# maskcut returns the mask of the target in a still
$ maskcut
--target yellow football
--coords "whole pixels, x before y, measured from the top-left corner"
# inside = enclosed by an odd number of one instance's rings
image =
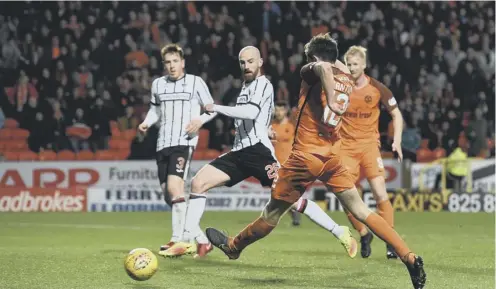
[[[127,274],[133,279],[139,281],[144,281],[150,279],[154,275],[157,270],[158,266],[158,261],[156,256],[149,250],[145,248],[137,248],[131,251],[130,251],[125,260],[124,266]]]

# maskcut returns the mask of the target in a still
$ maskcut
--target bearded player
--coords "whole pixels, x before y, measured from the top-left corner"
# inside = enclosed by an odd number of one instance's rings
[[[414,289],[423,289],[426,279],[422,258],[411,252],[407,245],[388,223],[381,217],[368,209],[361,199],[350,175],[342,163],[340,156],[341,143],[339,134],[340,116],[345,112],[354,83],[347,74],[347,68],[336,62],[338,54],[337,43],[328,35],[318,34],[305,46],[305,54],[311,62],[303,67],[301,72],[303,80],[301,85],[295,139],[291,154],[281,167],[273,184],[271,198],[259,218],[249,225],[233,238],[214,228],[207,228],[206,234],[211,243],[220,249],[231,259],[238,259],[241,253],[246,247],[268,235],[277,225],[280,219],[302,195],[310,184],[319,179],[335,194],[344,207],[358,219],[366,224],[373,232],[387,243],[391,244],[406,266],[410,274]]]
[[[350,104],[342,119],[341,135],[342,139],[341,156],[346,167],[353,177],[354,182],[358,181],[361,168],[368,181],[376,201],[378,214],[388,222],[389,226],[394,227],[394,212],[386,190],[384,171],[384,167],[380,151],[380,138],[378,127],[381,102],[392,116],[394,131],[394,140],[391,148],[398,156],[398,161],[402,161],[401,139],[403,127],[403,118],[392,92],[380,82],[364,73],[366,66],[366,48],[359,46],[351,46],[344,55],[344,59],[355,83],[354,89],[350,97]],[[370,244],[374,235],[359,221],[349,212],[347,217],[361,236],[361,254],[363,258],[368,258],[372,252]],[[386,255],[387,259],[398,258],[392,247],[387,244]]]

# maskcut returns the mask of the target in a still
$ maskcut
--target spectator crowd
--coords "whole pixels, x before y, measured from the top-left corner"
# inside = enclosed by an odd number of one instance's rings
[[[242,84],[237,58],[241,47],[252,45],[260,48],[264,62],[264,72],[274,85],[276,102],[285,103],[294,108],[297,103],[300,81],[299,70],[305,62],[304,45],[314,34],[329,32],[338,42],[341,55],[352,45],[362,45],[368,49],[367,73],[389,87],[398,101],[406,123],[403,139],[404,150],[414,159],[416,151],[423,145],[431,149],[442,148],[448,153],[458,146],[464,146],[471,156],[494,156],[495,44],[495,2],[346,2],[160,2],[0,2],[0,87],[0,129],[6,117],[16,119],[22,128],[29,130],[29,148],[37,153],[41,149],[81,151],[107,149],[112,133],[110,122],[114,121],[122,131],[136,128],[148,111],[150,87],[153,79],[163,74],[159,49],[172,41],[184,47],[187,73],[199,75],[204,79],[217,103],[233,105]],[[232,145],[232,119],[219,117],[206,126],[210,131],[210,148],[223,151]],[[153,158],[157,129],[153,128],[146,136],[138,134],[132,144],[129,158]],[[390,150],[390,117],[385,111],[381,113],[380,126],[384,150]],[[85,140],[67,135],[66,129],[73,126],[88,128],[92,132]]]

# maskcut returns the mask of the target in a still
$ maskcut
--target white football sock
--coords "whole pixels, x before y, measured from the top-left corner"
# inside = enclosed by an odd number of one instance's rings
[[[203,232],[200,226],[200,221],[205,209],[206,203],[206,194],[199,194],[191,193],[190,196],[188,205],[187,212],[185,219],[184,238],[186,241],[193,242],[196,240],[199,244],[208,244],[209,242],[207,238]]]
[[[183,241],[183,237],[184,223],[187,205],[186,204],[184,196],[179,197],[172,198],[172,235],[171,242],[179,242]]]
[[[314,202],[310,200],[301,198],[297,203],[297,211],[304,213],[307,216],[314,222],[323,228],[331,232],[338,239],[344,232],[343,228],[341,227],[326,213]]]

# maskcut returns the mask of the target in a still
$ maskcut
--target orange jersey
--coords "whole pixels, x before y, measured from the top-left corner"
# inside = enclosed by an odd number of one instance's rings
[[[291,151],[292,144],[294,139],[294,125],[288,120],[279,123],[275,121],[272,122],[272,127],[276,135],[276,139],[273,143],[277,160],[282,164],[288,157]]]
[[[377,142],[380,136],[379,135],[378,127],[380,111],[380,102],[390,111],[397,107],[396,101],[391,91],[383,84],[372,77],[366,76],[368,80],[368,84],[362,88],[358,89],[355,86],[350,96],[350,102],[346,111],[342,118],[341,134],[344,140],[355,140]]]
[[[298,114],[293,148],[303,152],[306,152],[323,156],[331,156],[334,143],[339,140],[340,116],[338,116],[329,109],[324,91],[320,81],[310,85],[304,81],[302,81],[298,106]],[[349,76],[337,68],[333,67],[333,71],[335,83],[335,91],[338,101],[343,102],[346,106],[353,87],[353,82]]]

